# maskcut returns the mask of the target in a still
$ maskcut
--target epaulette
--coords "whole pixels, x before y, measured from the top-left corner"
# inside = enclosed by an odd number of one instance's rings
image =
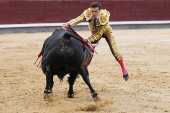
[[[104,25],[109,22],[109,18],[110,14],[107,10],[101,10],[100,14],[99,21],[101,25]]]
[[[84,11],[84,15],[86,19],[86,21],[90,20],[92,16],[91,11],[91,9],[89,8]]]

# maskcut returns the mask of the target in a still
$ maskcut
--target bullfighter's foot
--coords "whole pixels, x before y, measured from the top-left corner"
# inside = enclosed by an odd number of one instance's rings
[[[123,75],[124,79],[127,81],[129,78],[129,76],[128,71],[126,75]]]
[[[95,91],[94,93],[92,93],[93,100],[96,102],[102,101],[101,100],[99,96]]]
[[[45,89],[44,92],[44,100],[47,101],[52,101],[53,97],[53,93],[52,90],[49,90]]]

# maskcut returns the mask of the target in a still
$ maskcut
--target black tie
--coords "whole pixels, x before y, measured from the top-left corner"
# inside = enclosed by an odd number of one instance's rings
[[[96,27],[96,22],[97,18],[94,18],[94,27]]]

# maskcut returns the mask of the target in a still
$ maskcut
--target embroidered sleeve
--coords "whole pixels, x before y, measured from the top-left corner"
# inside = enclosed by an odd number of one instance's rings
[[[70,25],[72,27],[84,21],[85,21],[85,17],[83,12],[81,15],[76,18],[71,20],[68,22]]]
[[[88,40],[88,42],[92,43],[93,42],[94,42],[102,37],[102,36],[106,29],[107,25],[107,24],[100,26],[99,30],[97,30],[99,31],[89,37]]]

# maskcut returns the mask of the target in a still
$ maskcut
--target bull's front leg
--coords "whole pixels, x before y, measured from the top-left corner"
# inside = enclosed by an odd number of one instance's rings
[[[91,94],[95,102],[97,102],[101,100],[99,96],[96,92],[91,85],[89,78],[89,74],[87,68],[87,67],[83,69],[80,69],[80,73],[83,79],[88,86],[91,92]]]
[[[44,92],[44,100],[49,100],[50,102],[53,98],[53,94],[52,89],[54,84],[53,80],[53,76],[54,76],[51,72],[49,65],[45,70],[44,73],[46,76],[46,86]]]

